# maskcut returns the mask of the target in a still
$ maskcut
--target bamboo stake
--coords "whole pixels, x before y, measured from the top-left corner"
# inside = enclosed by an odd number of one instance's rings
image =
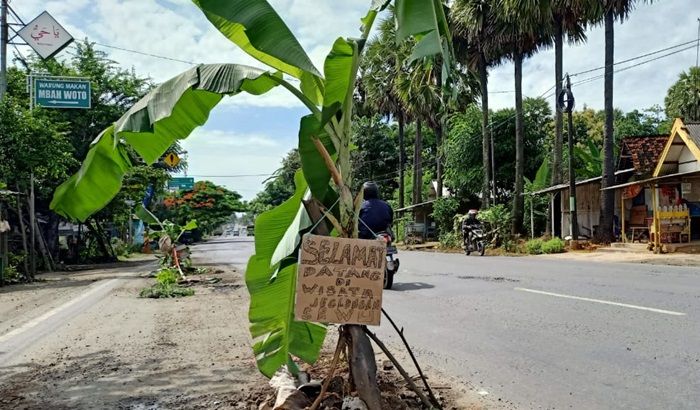
[[[403,332],[403,328],[399,329],[393,320],[388,314],[384,308],[381,308],[382,312],[389,321],[393,327],[399,335],[405,346],[413,362],[428,393],[429,397],[431,401],[435,406],[439,406],[438,401],[429,385],[425,376],[416,358],[405,337]]]
[[[320,392],[318,396],[313,403],[309,410],[316,410],[320,404],[327,390],[334,375],[339,359],[341,353],[345,346],[344,338],[341,333],[339,336],[338,341],[334,355],[329,372],[323,384]]]
[[[394,365],[402,376],[406,381],[410,389],[416,393],[420,399],[423,404],[427,407],[431,409],[436,408],[440,409],[440,407],[435,407],[429,400],[424,393],[420,391],[412,379],[408,374],[403,368],[395,357],[391,353],[385,345],[378,339],[376,335],[364,327],[365,332],[385,354]]]

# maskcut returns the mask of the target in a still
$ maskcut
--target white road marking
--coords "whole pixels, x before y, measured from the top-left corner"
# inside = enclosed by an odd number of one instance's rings
[[[83,300],[102,290],[115,284],[120,279],[113,279],[92,285],[92,288],[83,293],[77,297],[47,312],[42,315],[27,322],[21,326],[5,334],[0,336],[0,344],[36,326],[42,322],[63,311]]]
[[[617,306],[660,313],[677,316],[683,316],[687,314],[685,313],[653,308],[629,304],[583,297],[562,294],[537,290],[517,287],[514,290],[527,292],[563,298],[585,301]]]

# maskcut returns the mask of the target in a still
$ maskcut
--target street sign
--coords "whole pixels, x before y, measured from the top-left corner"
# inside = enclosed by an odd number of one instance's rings
[[[56,78],[35,78],[33,90],[34,105],[46,108],[74,108],[87,109],[91,107],[91,91],[90,82],[84,79]]]
[[[45,11],[17,32],[17,34],[43,59],[47,59],[52,57],[73,41],[73,37],[51,16],[48,12]]]
[[[166,164],[172,168],[177,166],[180,162],[180,159],[178,155],[174,153],[170,153],[165,156],[164,161]]]
[[[190,177],[174,177],[169,180],[168,184],[168,188],[171,189],[189,190],[193,189],[194,185],[194,178]]]

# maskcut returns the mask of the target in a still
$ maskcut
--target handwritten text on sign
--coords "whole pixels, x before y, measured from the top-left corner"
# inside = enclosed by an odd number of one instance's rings
[[[304,235],[301,248],[298,272],[295,311],[295,318],[299,320],[330,323],[343,323],[380,325],[382,293],[386,259],[386,247],[384,243],[376,240],[364,240],[311,235]]]

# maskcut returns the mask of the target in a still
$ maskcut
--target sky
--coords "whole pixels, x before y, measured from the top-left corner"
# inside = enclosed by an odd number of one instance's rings
[[[196,63],[237,63],[262,66],[217,32],[197,8],[188,0],[10,0],[10,4],[26,24],[44,10],[52,14],[76,39],[88,38],[124,68],[134,69],[137,74],[150,77],[156,82],[162,82],[190,68],[188,64],[106,47],[118,47]],[[248,201],[262,189],[266,176],[231,177],[243,175],[268,175],[276,170],[285,154],[296,145],[299,118],[308,111],[286,91],[280,88],[260,97],[241,94],[227,98],[211,113],[209,122],[183,141],[189,165],[188,175],[198,180],[207,179],[237,191]],[[660,0],[650,4],[640,4],[627,21],[615,25],[615,61],[621,61],[697,39],[700,4],[695,0]],[[371,0],[269,0],[297,37],[316,65],[320,67],[335,37],[359,35],[359,20],[365,13]],[[696,62],[696,49],[692,48],[655,61],[619,72],[615,76],[614,106],[626,111],[662,105],[667,89],[677,80],[678,75]],[[604,29],[596,26],[588,31],[586,44],[566,45],[564,52],[564,71],[572,74],[602,66],[604,62]],[[554,86],[554,50],[548,48],[525,61],[523,68],[523,94],[532,97],[544,95]],[[507,63],[491,70],[489,80],[491,108],[513,107],[513,64]],[[603,105],[603,79],[575,85],[577,81],[603,74],[599,71],[571,77],[577,105],[601,109]],[[70,58],[70,47],[60,53],[57,58]],[[24,56],[32,52],[29,48],[19,47]],[[616,66],[622,68],[644,60]],[[659,53],[647,59],[667,54]]]

